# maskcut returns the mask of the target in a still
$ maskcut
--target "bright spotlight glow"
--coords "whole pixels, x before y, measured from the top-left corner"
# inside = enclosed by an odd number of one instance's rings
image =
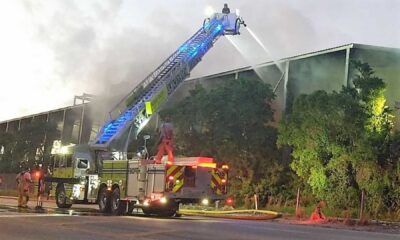
[[[212,8],[214,7],[208,6],[207,6],[204,11],[204,13],[206,17],[211,17],[216,11]]]
[[[235,10],[237,16],[240,16],[240,10],[238,9]]]
[[[60,150],[60,153],[63,154],[68,154],[69,151],[68,146],[62,146]]]
[[[163,197],[161,197],[160,200],[161,203],[163,204],[167,203],[167,198]]]
[[[208,205],[209,204],[209,200],[205,198],[205,199],[202,200],[202,204],[204,205]]]

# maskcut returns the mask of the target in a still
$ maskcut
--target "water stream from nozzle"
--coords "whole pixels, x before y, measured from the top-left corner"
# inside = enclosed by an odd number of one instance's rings
[[[242,56],[250,65],[250,67],[252,67],[256,75],[262,80],[264,79],[263,74],[260,70],[260,68],[255,67],[254,63],[254,59],[252,59],[251,54],[250,52],[250,54],[242,48],[234,41],[234,37],[228,35],[226,36],[228,40],[234,47]]]
[[[280,71],[282,75],[284,71],[281,66],[276,59],[272,58],[272,55],[271,53],[262,42],[258,36],[249,28],[251,27],[246,27],[247,30],[253,38],[265,52],[268,56],[269,57],[273,59],[272,60]]]
[[[274,94],[276,92],[280,84],[281,85],[284,81],[285,74],[284,65],[280,63],[279,63],[277,59],[275,59],[271,53],[254,32],[248,27],[246,27],[247,31],[251,34],[250,35],[264,51],[268,58],[270,58],[281,74],[281,78],[275,80],[277,81],[273,84],[272,85]],[[255,67],[254,62],[254,57],[252,57],[252,52],[245,51],[245,49],[235,42],[234,38],[231,36],[226,36],[228,40],[240,54],[244,57],[246,61],[250,63],[255,72],[260,79],[264,79],[263,74],[265,77],[265,72],[261,72],[260,68]],[[283,93],[283,98],[284,104],[286,101],[286,91],[284,88]]]
[[[232,36],[226,36],[228,40],[240,54],[241,54],[254,70],[254,71],[260,79],[264,79],[263,75],[265,75],[266,74],[260,70],[262,69],[255,67],[255,60],[253,52],[251,52],[242,47],[238,44],[237,43]],[[272,61],[279,71],[280,71],[281,75],[280,79],[277,79],[277,82],[273,84],[274,89],[274,93],[275,92],[277,88],[281,83],[284,76],[284,71],[283,67],[277,60],[273,58],[271,53],[253,31],[248,27],[246,27],[246,28],[250,34],[251,37],[256,41],[257,45],[263,49],[265,54],[268,58],[272,59]]]

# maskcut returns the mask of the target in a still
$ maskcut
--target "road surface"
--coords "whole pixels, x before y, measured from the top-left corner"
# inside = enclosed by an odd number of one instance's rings
[[[323,239],[342,239],[357,240],[374,239],[378,240],[391,239],[400,239],[400,235],[396,234],[357,231],[329,228],[317,226],[285,224],[267,221],[253,221],[239,220],[217,219],[202,217],[160,218],[143,216],[139,214],[134,216],[105,216],[98,213],[93,205],[89,207],[82,205],[70,210],[59,211],[55,209],[51,203],[44,203],[50,207],[41,212],[35,211],[33,207],[26,209],[15,208],[15,199],[0,199],[0,239],[14,240],[25,239],[43,240],[50,239],[69,239],[73,240],[84,239],[102,240],[117,239],[183,239],[243,239],[247,240],[258,239],[278,239],[302,239],[306,240]]]

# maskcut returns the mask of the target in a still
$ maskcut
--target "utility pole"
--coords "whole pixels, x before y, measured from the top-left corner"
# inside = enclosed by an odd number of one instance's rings
[[[296,208],[295,213],[298,214],[299,207],[300,193],[300,189],[299,187],[297,191],[296,204]]]
[[[364,216],[364,211],[365,199],[365,195],[364,188],[361,193],[361,198],[360,211],[360,215],[359,217],[361,222],[363,220]]]

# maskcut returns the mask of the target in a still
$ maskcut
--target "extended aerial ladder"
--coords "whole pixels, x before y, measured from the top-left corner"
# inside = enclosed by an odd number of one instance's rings
[[[173,165],[169,164],[156,164],[143,162],[139,159],[131,159],[127,157],[128,144],[133,140],[168,98],[189,75],[191,70],[197,65],[219,37],[223,35],[235,35],[240,34],[239,29],[245,22],[235,13],[231,13],[226,3],[221,13],[216,13],[211,17],[204,20],[202,27],[170,56],[154,71],[142,81],[109,112],[108,121],[104,124],[94,140],[88,144],[72,145],[55,152],[53,174],[45,178],[45,182],[51,182],[54,187],[57,206],[64,208],[71,207],[72,203],[83,202],[98,202],[100,211],[105,212],[111,211],[116,214],[124,212],[124,206],[131,206],[142,207],[144,211],[157,211],[150,202],[160,202],[163,209],[175,214],[178,203],[188,202],[195,202],[201,198],[208,198],[212,200],[222,199],[226,193],[228,166],[217,166],[212,158],[196,157],[176,158]],[[167,206],[163,203],[162,199],[168,200]],[[200,177],[195,179],[197,173]]]
[[[139,132],[146,124],[150,118],[177,88],[189,75],[191,70],[197,65],[219,37],[223,35],[235,35],[240,34],[239,29],[241,24],[245,25],[241,17],[235,13],[231,13],[226,4],[222,13],[216,13],[210,18],[205,19],[202,27],[170,56],[154,71],[141,82],[109,112],[109,121],[102,127],[95,140],[89,144],[91,148],[101,150],[126,152],[128,143],[132,137],[136,137]]]

